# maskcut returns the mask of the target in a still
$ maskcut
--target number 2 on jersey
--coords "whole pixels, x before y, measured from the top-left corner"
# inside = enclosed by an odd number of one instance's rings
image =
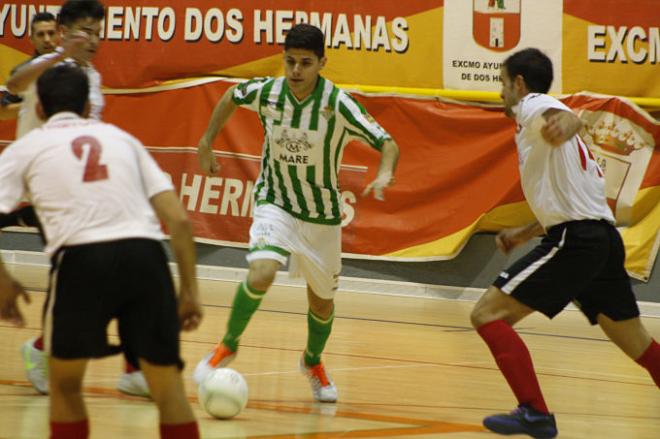
[[[108,179],[108,173],[107,166],[100,164],[100,159],[102,151],[102,146],[96,138],[89,136],[81,136],[75,139],[74,139],[71,145],[74,154],[80,161],[83,156],[84,146],[87,145],[89,149],[86,162],[83,178],[83,182],[90,182]]]

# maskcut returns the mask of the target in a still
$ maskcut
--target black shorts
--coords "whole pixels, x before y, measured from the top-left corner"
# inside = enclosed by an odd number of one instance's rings
[[[571,300],[582,311],[592,324],[597,324],[597,315],[601,313],[615,321],[625,320],[639,316],[639,309],[626,272],[624,268],[625,250],[617,229],[605,221],[583,220],[563,223],[550,228],[540,244],[499,275],[493,285],[522,303],[552,318],[564,309]]]
[[[52,257],[51,282],[45,307],[44,328],[46,349],[53,357],[64,359],[99,358],[123,351],[127,360],[136,367],[138,357],[154,364],[183,366],[180,356],[179,335],[180,330],[177,311],[177,300],[166,256],[161,243],[150,239],[128,239],[123,240],[64,247]],[[112,319],[117,319],[121,346],[109,344],[107,328]]]

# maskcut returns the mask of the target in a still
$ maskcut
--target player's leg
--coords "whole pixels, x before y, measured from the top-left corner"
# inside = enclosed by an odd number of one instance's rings
[[[516,397],[520,405],[528,405],[541,412],[548,413],[548,409],[544,400],[536,375],[530,354],[524,342],[513,328],[516,323],[534,311],[533,309],[505,293],[495,286],[491,286],[483,295],[475,306],[471,314],[471,321],[473,326],[489,348],[498,366]]]
[[[163,439],[194,439],[199,438],[198,426],[186,396],[180,369],[175,365],[166,366],[154,364],[142,359],[139,363],[151,391],[151,396],[158,408],[160,417],[160,434]]]
[[[334,320],[334,298],[325,299],[320,297],[308,284],[307,293],[310,307],[307,315],[308,331],[307,344],[300,363],[301,370],[309,379],[315,401],[332,403],[337,401],[338,394],[336,386],[326,369],[321,357],[328,339],[331,333]]]
[[[621,321],[615,321],[611,319],[603,314],[598,314],[598,323],[609,338],[625,353],[648,371],[655,383],[660,389],[660,345],[650,335],[642,323],[639,317]]]
[[[124,353],[129,363],[140,365],[144,373],[151,395],[159,410],[161,437],[175,439],[199,438],[198,427],[186,398],[181,376],[182,362],[180,356],[180,328],[177,307],[176,293],[168,266],[167,258],[161,244],[156,241],[146,239],[123,240],[117,243],[117,252],[121,257],[116,264],[118,273],[122,273],[118,294],[123,299],[117,314],[119,335]]]
[[[38,337],[27,340],[21,347],[21,352],[26,372],[26,376],[33,386],[39,393],[48,394],[48,357],[44,351],[43,342],[43,335],[39,335]],[[30,205],[19,208],[8,214],[0,214],[0,229],[13,226],[30,227],[37,227],[43,244],[45,242],[44,233],[40,222],[33,207]]]
[[[609,338],[626,354],[647,370],[658,387],[660,387],[660,346],[651,336],[643,325],[639,317],[639,310],[634,293],[630,284],[630,280],[624,267],[625,251],[621,237],[615,227],[609,225],[610,247],[608,263],[594,281],[591,288],[578,298],[578,302],[582,310],[587,316],[592,324],[598,323]]]
[[[263,298],[274,279],[277,271],[283,264],[279,261],[268,259],[257,259],[250,262],[250,266],[247,278],[237,288],[233,301],[225,332],[222,341],[197,364],[193,373],[193,378],[196,383],[201,383],[204,379],[213,369],[227,366],[235,359],[240,339],[252,317],[259,307]]]
[[[594,277],[593,266],[598,265],[599,245],[587,245],[579,238],[579,230],[568,233],[568,223],[550,229],[539,245],[500,274],[492,286],[477,303],[471,315],[472,324],[488,346],[500,370],[506,379],[519,403],[518,408],[509,414],[496,415],[484,418],[484,425],[491,430],[503,434],[525,433],[538,437],[554,437],[557,433],[554,416],[550,414],[539,385],[530,354],[524,342],[514,330],[512,326],[533,311],[539,311],[551,318],[562,310],[579,291]]]
[[[301,242],[300,253],[292,257],[291,266],[297,265],[307,281],[307,293],[309,308],[307,317],[308,327],[308,335],[306,347],[301,360],[301,369],[309,379],[314,398],[320,402],[337,402],[337,388],[327,371],[321,357],[331,333],[334,320],[334,298],[338,284],[338,277],[341,270],[341,227],[306,223],[301,225],[301,233],[307,238]]]
[[[292,247],[291,239],[296,237],[296,220],[287,213],[281,209],[269,204],[257,206],[254,213],[254,219],[250,229],[250,249],[246,258],[249,264],[249,269],[247,277],[238,287],[234,297],[225,335],[220,343],[198,363],[193,373],[194,382],[200,383],[213,369],[226,366],[235,358],[240,339],[250,320],[258,308],[266,292],[273,282],[277,271],[280,267],[286,263]]]
[[[86,410],[82,396],[82,383],[88,359],[62,359],[51,357],[49,363],[50,389],[50,413],[51,439],[80,439],[87,438],[89,434],[89,427]]]

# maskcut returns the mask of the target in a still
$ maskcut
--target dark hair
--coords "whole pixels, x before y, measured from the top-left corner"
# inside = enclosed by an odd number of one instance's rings
[[[313,51],[319,58],[323,58],[325,46],[325,38],[323,32],[318,28],[308,24],[302,23],[294,26],[288,32],[285,39],[285,50],[288,50],[292,48],[301,49],[305,49]]]
[[[88,100],[89,90],[89,83],[87,75],[80,67],[70,64],[60,64],[45,71],[37,80],[37,93],[45,114],[48,118],[57,113],[67,111],[76,113],[82,115]]]
[[[31,22],[31,28],[32,32],[34,30],[34,26],[36,23],[43,22],[51,22],[56,21],[55,17],[52,13],[48,12],[39,12],[34,15]]]
[[[518,74],[522,76],[526,85],[530,92],[547,93],[549,90],[553,80],[553,69],[552,62],[547,55],[535,48],[528,48],[517,52],[508,57],[504,62],[509,78],[513,81]]]
[[[96,20],[102,20],[105,15],[104,7],[102,3],[96,0],[68,0],[63,5],[60,10],[58,17],[58,21],[60,25],[70,26],[76,21],[82,18],[92,18]]]

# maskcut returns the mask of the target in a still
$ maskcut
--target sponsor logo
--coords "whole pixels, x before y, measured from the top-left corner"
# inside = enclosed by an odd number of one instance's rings
[[[279,152],[278,159],[290,164],[299,164],[306,165],[311,164],[309,156],[306,152],[313,148],[309,140],[306,132],[302,132],[299,136],[291,135],[285,128],[281,134],[280,138],[276,139],[275,142],[281,148]]]

